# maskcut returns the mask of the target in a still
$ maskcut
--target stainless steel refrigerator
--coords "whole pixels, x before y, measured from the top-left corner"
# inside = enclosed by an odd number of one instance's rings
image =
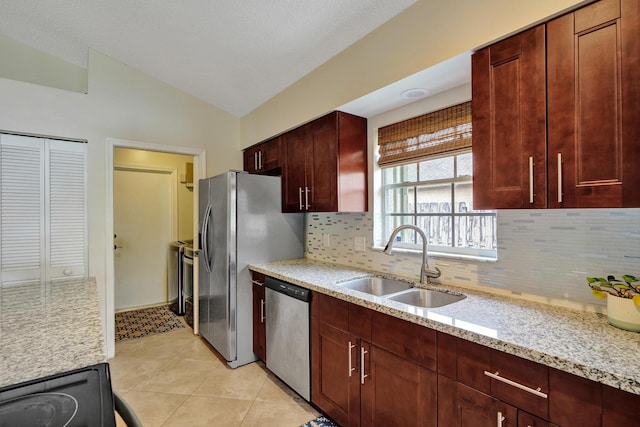
[[[229,172],[199,181],[199,229],[200,249],[198,254],[199,264],[199,329],[201,336],[213,346],[227,361],[232,369],[256,360],[252,347],[252,284],[248,264],[304,257],[304,214],[281,214],[281,178],[234,171]]]

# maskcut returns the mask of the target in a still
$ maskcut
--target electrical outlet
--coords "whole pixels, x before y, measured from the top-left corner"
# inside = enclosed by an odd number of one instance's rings
[[[331,235],[327,233],[323,233],[322,238],[323,246],[328,247],[330,247],[331,239]]]
[[[362,236],[355,236],[354,239],[354,251],[358,251],[365,252],[366,250],[366,237]]]

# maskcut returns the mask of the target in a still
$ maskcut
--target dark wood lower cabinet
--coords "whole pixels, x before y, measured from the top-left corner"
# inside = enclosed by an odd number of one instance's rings
[[[437,423],[438,427],[518,427],[518,412],[516,408],[481,392],[449,378],[439,375],[438,380],[438,418]]]
[[[343,427],[351,426],[493,427],[640,427],[640,396],[612,388],[590,380],[456,337],[420,326],[325,295],[313,293],[312,305],[312,403]]]
[[[343,427],[360,425],[360,396],[359,363],[358,353],[360,346],[358,338],[321,321],[316,318],[312,318],[312,402],[331,418]]]
[[[414,426],[427,427],[436,426],[436,404],[437,382],[435,373],[412,362],[367,343],[363,343],[361,347],[365,349],[364,382],[361,386],[361,426],[387,426],[394,427]]]

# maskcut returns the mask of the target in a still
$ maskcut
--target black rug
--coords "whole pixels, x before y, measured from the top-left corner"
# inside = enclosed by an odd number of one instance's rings
[[[323,416],[321,416],[317,418],[306,423],[299,427],[338,427],[338,425],[337,425],[327,418]]]
[[[150,335],[168,332],[174,329],[184,328],[185,326],[178,316],[170,310],[168,305],[153,307],[115,313],[115,340],[119,341],[127,339],[140,338]]]

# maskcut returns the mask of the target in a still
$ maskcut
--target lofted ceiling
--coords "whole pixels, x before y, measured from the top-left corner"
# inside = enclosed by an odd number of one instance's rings
[[[0,5],[0,32],[6,36],[82,67],[87,68],[88,49],[94,49],[201,99],[240,118],[416,2],[415,0],[162,0],[1,0]]]

